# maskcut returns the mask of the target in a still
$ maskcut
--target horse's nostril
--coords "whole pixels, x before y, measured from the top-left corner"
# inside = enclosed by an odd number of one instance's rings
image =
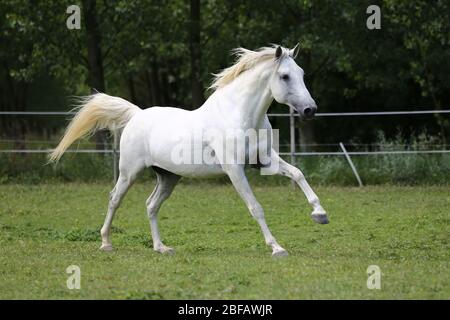
[[[314,113],[312,108],[311,108],[308,107],[304,109],[304,114],[307,116],[313,115]]]
[[[309,119],[313,118],[315,114],[316,110],[316,108],[314,107],[305,107],[303,110],[303,114],[304,118]]]

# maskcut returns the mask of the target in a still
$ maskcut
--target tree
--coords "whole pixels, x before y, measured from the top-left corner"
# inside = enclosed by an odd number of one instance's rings
[[[101,33],[97,19],[97,5],[96,0],[83,0],[83,18],[86,30],[87,46],[87,53],[88,69],[89,73],[88,82],[92,89],[102,92],[105,92],[105,85],[103,63]]]
[[[97,92],[105,92],[106,90],[105,86],[101,40],[101,32],[98,25],[97,16],[97,7],[96,0],[83,0],[83,16],[85,23],[87,43],[87,55],[89,76],[88,79],[88,83],[93,93]],[[96,146],[97,150],[105,149],[107,144],[106,132],[100,131],[95,134]]]
[[[190,41],[189,45],[190,49],[191,75],[191,85],[192,103],[192,107],[197,107],[203,104],[204,99],[203,96],[203,86],[201,78],[201,72],[200,68],[201,58],[201,51],[200,28],[201,24],[200,17],[201,17],[200,12],[201,7],[200,0],[191,0],[190,3]]]

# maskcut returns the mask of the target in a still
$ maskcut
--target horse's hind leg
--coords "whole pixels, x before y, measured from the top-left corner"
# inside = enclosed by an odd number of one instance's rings
[[[157,182],[156,186],[154,190],[146,202],[148,215],[149,217],[154,250],[161,253],[172,253],[173,249],[164,245],[161,240],[157,223],[157,215],[160,208],[162,204],[171,194],[180,178],[180,176],[159,168],[154,167],[157,177]]]
[[[102,228],[101,229],[102,244],[100,248],[102,250],[108,251],[112,250],[112,244],[110,238],[111,226],[114,215],[120,204],[123,198],[134,181],[136,176],[135,174],[131,175],[126,173],[125,171],[121,170],[119,177],[115,186],[110,193],[110,197],[107,214]]]

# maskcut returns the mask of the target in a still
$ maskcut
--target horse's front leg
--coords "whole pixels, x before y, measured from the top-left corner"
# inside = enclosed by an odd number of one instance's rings
[[[277,155],[273,149],[272,152],[272,161],[278,161],[278,169],[276,173],[282,175],[286,176],[294,180],[299,186],[305,195],[308,201],[313,208],[311,216],[314,221],[320,224],[328,224],[329,222],[328,217],[326,212],[321,205],[318,197],[309,185],[300,169],[288,163],[282,159]]]
[[[255,197],[252,191],[244,172],[244,167],[240,165],[235,164],[231,165],[222,165],[222,166],[229,177],[233,185],[241,197],[243,199],[251,214],[259,224],[267,245],[271,246],[273,251],[271,255],[275,257],[288,255],[287,251],[279,245],[274,237],[271,233],[266,223],[263,209]]]

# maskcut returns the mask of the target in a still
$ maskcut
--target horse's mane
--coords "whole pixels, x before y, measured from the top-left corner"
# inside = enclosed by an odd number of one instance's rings
[[[216,74],[213,74],[214,78],[213,82],[209,88],[213,90],[219,89],[230,83],[245,71],[250,69],[262,62],[270,59],[274,59],[276,49],[279,45],[274,45],[271,47],[262,47],[255,51],[253,51],[240,47],[232,50],[232,54],[234,54],[237,58],[235,63],[231,66],[222,70],[222,71]],[[283,48],[282,55],[289,54],[288,49]]]

